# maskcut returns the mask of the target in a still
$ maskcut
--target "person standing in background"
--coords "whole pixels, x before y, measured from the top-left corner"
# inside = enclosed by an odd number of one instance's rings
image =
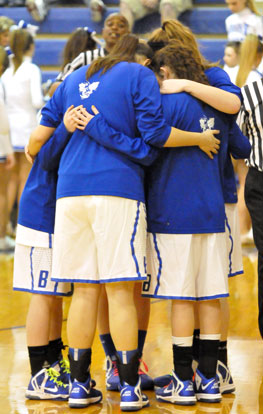
[[[245,38],[247,34],[253,34],[263,36],[263,19],[256,7],[254,0],[226,0],[226,3],[232,14],[226,18],[225,23],[227,35],[229,41],[235,41],[242,42]]]
[[[14,155],[10,139],[8,118],[5,106],[5,96],[4,89],[0,78],[0,174],[1,178],[0,183],[0,252],[6,252],[14,250],[14,243],[12,239],[6,236],[7,214],[7,187],[9,176],[9,170],[14,166],[15,162]],[[0,74],[2,74],[8,65],[8,57],[3,47],[0,45]]]
[[[239,69],[239,60],[240,42],[231,41],[226,44],[224,52],[224,56],[223,59],[225,63],[223,68],[228,74],[232,83],[236,84],[236,79],[237,73]]]
[[[28,141],[31,132],[37,125],[37,110],[41,108],[44,103],[41,86],[41,74],[40,70],[36,65],[32,63],[32,58],[35,49],[34,42],[32,35],[23,29],[13,30],[10,39],[10,45],[13,55],[10,60],[10,66],[2,76],[2,80],[5,91],[6,103],[12,145],[15,153],[16,164],[11,170],[11,175],[8,187],[8,214],[10,214],[16,199],[18,203],[30,170],[30,166],[24,155],[24,149]]]
[[[263,338],[263,121],[262,117],[263,105],[263,77],[249,84],[244,86],[241,90],[243,98],[243,104],[238,119],[238,124],[250,141],[252,148],[250,156],[246,163],[248,167],[248,171],[245,184],[245,201],[252,220],[253,234],[254,241],[258,252],[258,320],[261,337]]]

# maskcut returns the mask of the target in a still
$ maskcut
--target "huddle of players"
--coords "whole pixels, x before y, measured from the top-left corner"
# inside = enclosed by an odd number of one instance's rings
[[[173,316],[172,333],[174,364],[173,376],[159,377],[155,382],[157,400],[186,405],[194,405],[196,401],[219,402],[221,397],[218,380],[218,374],[224,388],[221,392],[232,392],[234,387],[227,365],[221,362],[221,371],[218,373],[218,350],[220,338],[220,299],[228,296],[228,274],[243,272],[241,268],[233,272],[229,265],[234,266],[232,258],[233,245],[229,248],[229,239],[234,244],[240,242],[232,237],[231,218],[225,216],[225,203],[236,204],[235,185],[230,165],[229,152],[235,157],[246,158],[251,148],[248,141],[241,133],[231,116],[219,112],[188,94],[183,93],[162,95],[162,107],[167,124],[186,131],[219,130],[220,152],[212,158],[210,148],[196,148],[197,143],[186,143],[175,149],[160,149],[167,140],[169,128],[159,142],[144,141],[113,129],[104,117],[103,108],[108,105],[102,101],[100,107],[102,113],[90,119],[84,109],[69,109],[62,123],[54,122],[51,115],[56,105],[64,97],[62,88],[42,112],[45,126],[57,128],[53,136],[43,147],[36,158],[21,203],[15,259],[14,288],[25,289],[25,281],[17,280],[19,261],[19,245],[27,246],[33,265],[34,247],[48,248],[52,246],[52,235],[54,226],[56,179],[55,174],[40,171],[41,166],[50,170],[58,167],[60,156],[71,138],[70,129],[70,114],[78,115],[90,137],[102,145],[124,154],[133,162],[151,166],[146,169],[146,195],[148,238],[147,270],[148,278],[143,284],[143,296],[172,299],[172,312]],[[192,73],[190,79],[205,85],[218,85],[220,76],[222,84],[226,84],[225,74],[218,68],[212,67],[204,72],[202,66],[193,57],[191,51],[177,42],[170,42],[155,55],[155,70],[159,78],[167,79],[175,77],[186,78]],[[123,360],[117,364],[120,369],[121,409],[126,410],[137,410],[149,404],[148,398],[140,392],[140,380],[136,377],[135,383],[129,384],[123,376]],[[68,399],[69,390],[65,386],[59,385],[59,392],[44,398],[35,383],[41,386],[44,377],[50,383],[59,384],[56,374],[44,371],[36,382],[33,374],[26,394],[28,398]],[[38,289],[30,286],[26,290],[44,294],[64,293],[69,291],[56,277],[55,282],[48,280],[50,272],[34,272],[42,276],[38,279]],[[43,206],[41,196],[35,203],[35,214],[30,217],[38,217],[37,224],[30,222],[27,206],[40,184],[54,189],[45,193],[45,199],[49,198],[49,220],[45,214],[39,220],[39,212]],[[193,384],[192,361],[193,357],[194,304],[197,300],[199,309],[200,337],[199,363]],[[102,397],[99,391],[89,388],[84,399],[76,391],[77,399],[70,393],[70,407],[81,407],[100,401]],[[36,246],[30,229],[49,235]],[[88,99],[95,91],[82,89],[81,94]],[[239,95],[239,90],[229,83],[229,92]],[[144,196],[136,195],[128,198],[144,201]],[[149,58],[142,46],[139,54]],[[66,82],[65,90],[71,82],[70,76]],[[74,369],[74,364],[72,354],[69,358]],[[34,259],[40,270],[39,259]],[[140,280],[146,280],[144,271]],[[212,152],[217,153],[218,144]],[[129,397],[125,396],[125,391],[129,391]],[[78,81],[76,74],[72,81]],[[203,318],[204,313],[210,317]],[[134,389],[127,388],[127,384]]]

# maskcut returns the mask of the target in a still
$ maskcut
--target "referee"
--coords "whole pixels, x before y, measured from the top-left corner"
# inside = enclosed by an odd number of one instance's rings
[[[249,169],[246,179],[245,190],[245,201],[252,219],[253,235],[254,240],[258,253],[258,303],[259,311],[258,320],[261,337],[263,338],[263,78],[242,87],[243,104],[239,116],[238,123],[243,132],[248,138],[252,146],[250,156],[246,161]]]

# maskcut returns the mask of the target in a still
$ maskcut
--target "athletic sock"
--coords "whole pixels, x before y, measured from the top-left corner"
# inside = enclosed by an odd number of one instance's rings
[[[111,357],[109,358],[113,361],[116,360],[116,349],[114,344],[110,333],[107,334],[99,335],[100,339],[102,345],[106,356]]]
[[[137,348],[136,350],[128,351],[117,351],[117,365],[121,386],[125,382],[132,386],[136,385],[139,379],[138,371],[139,369],[139,363],[140,353]]]
[[[28,347],[28,351],[31,369],[31,375],[34,376],[34,375],[45,367],[49,367],[49,364],[47,360],[48,345],[44,345],[42,346],[30,346]]]
[[[54,363],[63,359],[62,350],[63,349],[65,349],[65,347],[61,338],[61,337],[51,341],[50,340],[48,346],[47,359],[51,366]]]
[[[200,360],[199,359],[199,345],[200,329],[195,329],[193,335],[193,359],[196,361]]]
[[[220,360],[226,367],[228,362],[227,347],[227,340],[225,341],[221,341],[219,342],[218,355],[218,360]]]
[[[144,346],[147,333],[147,330],[139,330],[138,333],[138,349],[141,355],[143,354],[143,350]]]
[[[77,381],[82,382],[86,382],[90,375],[91,355],[91,348],[86,349],[70,348],[69,347],[68,359],[69,357],[70,364],[71,380],[77,379]]]
[[[203,375],[208,379],[212,378],[216,376],[216,372],[218,356],[218,351],[220,336],[220,334],[210,335],[204,335],[200,334],[200,338],[199,359],[199,363],[198,368]]]
[[[192,380],[193,374],[192,364],[193,356],[193,348],[192,344],[193,340],[193,336],[188,337],[172,337],[173,345],[173,353],[174,371],[181,381]]]

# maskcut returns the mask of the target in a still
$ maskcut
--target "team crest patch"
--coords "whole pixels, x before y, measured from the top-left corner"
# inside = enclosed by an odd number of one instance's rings
[[[205,116],[204,116],[199,120],[200,122],[200,126],[203,132],[207,130],[209,130],[214,129],[215,123],[215,118],[208,118]]]
[[[89,98],[89,97],[97,88],[99,84],[99,82],[95,82],[91,83],[89,82],[79,83],[79,90],[81,99],[85,99]]]

